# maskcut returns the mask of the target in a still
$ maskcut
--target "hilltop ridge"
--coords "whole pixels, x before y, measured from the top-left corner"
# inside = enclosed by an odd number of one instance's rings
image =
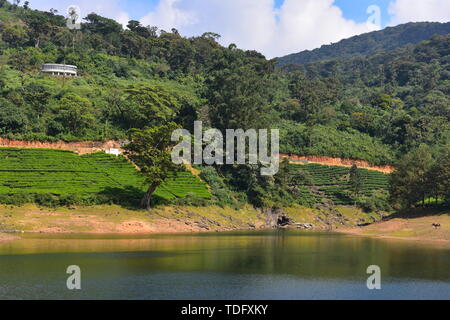
[[[432,22],[417,22],[404,24],[393,27],[388,27],[382,30],[367,33],[342,40],[337,43],[326,45],[313,50],[306,50],[298,53],[294,53],[281,57],[277,58],[278,65],[283,66],[291,63],[298,64],[305,64],[325,60],[347,58],[360,55],[365,56],[381,51],[390,51],[410,45],[416,44],[422,41],[430,39],[434,35],[444,35],[450,33],[450,22],[446,23]]]

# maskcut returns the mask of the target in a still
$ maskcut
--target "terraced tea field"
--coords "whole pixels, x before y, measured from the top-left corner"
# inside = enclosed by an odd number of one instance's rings
[[[327,198],[331,200],[337,205],[349,205],[354,202],[348,197],[349,185],[349,168],[334,166],[328,166],[313,164],[309,164],[307,165],[293,165],[294,173],[302,170],[308,174],[311,179],[311,184],[307,186],[309,189],[314,188],[318,193],[322,194]],[[389,176],[380,172],[363,169],[358,169],[363,179],[363,187],[362,194],[368,196],[379,190],[388,190],[389,182]],[[311,193],[311,197],[314,197],[316,201],[320,201],[321,195]]]
[[[36,194],[75,195],[80,196],[92,194],[111,193],[120,190],[139,193],[145,191],[142,178],[131,164],[123,157],[117,157],[103,153],[99,153],[81,156],[69,151],[37,149],[0,148],[0,194],[14,195],[19,194]],[[183,172],[168,180],[156,191],[155,195],[167,200],[185,197],[189,195],[200,198],[210,198],[211,196],[206,184],[190,172]]]

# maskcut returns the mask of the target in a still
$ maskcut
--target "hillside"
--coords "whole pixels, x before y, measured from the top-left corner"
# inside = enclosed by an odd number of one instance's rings
[[[37,149],[0,148],[0,203],[19,204],[34,202],[38,204],[47,205],[92,204],[114,203],[132,205],[138,203],[145,190],[143,179],[136,170],[125,158],[99,153],[80,156],[70,151]],[[341,167],[310,164],[308,165],[291,165],[291,179],[296,180],[299,175],[306,174],[308,178],[296,194],[295,201],[311,206],[331,200],[337,205],[350,205],[355,202],[350,196],[350,189],[348,181],[349,169]],[[155,202],[170,203],[177,199],[189,197],[195,199],[211,199],[211,194],[207,185],[189,172],[182,172],[176,177],[167,180],[155,193]],[[387,192],[388,182],[388,175],[373,171],[359,169],[363,181],[362,196],[370,197],[379,192]],[[217,191],[217,187],[213,186],[213,193]]]
[[[422,157],[418,164],[427,164],[414,171],[415,183],[406,183],[416,189],[409,191],[409,205],[413,205],[424,197],[446,197],[446,166],[438,167],[450,142],[450,110],[449,35],[436,35],[422,42],[399,48],[401,41],[419,41],[449,26],[441,24],[413,24],[390,29],[371,35],[372,41],[362,36],[356,41],[343,42],[339,58],[280,68],[257,51],[244,51],[233,45],[225,47],[218,43],[219,35],[209,32],[193,37],[184,37],[175,28],[169,32],[131,20],[125,30],[118,22],[92,13],[85,17],[80,30],[68,30],[64,17],[52,12],[42,12],[0,0],[0,137],[12,140],[47,142],[63,141],[68,142],[130,140],[130,129],[157,128],[170,122],[192,132],[194,120],[203,120],[205,129],[216,128],[222,132],[228,129],[280,129],[280,153],[362,160],[373,166],[389,166],[404,162],[404,176],[416,165],[411,159]],[[259,168],[250,165],[234,166],[216,166],[201,169],[201,175],[211,188],[213,201],[218,204],[241,207],[247,203],[259,208],[289,207],[299,204],[318,205],[323,204],[308,192],[297,192],[307,187],[315,188],[302,181],[287,181],[289,168],[284,166],[276,177],[262,177]],[[376,192],[376,197],[365,193],[348,197],[348,189],[342,181],[334,181],[328,189],[320,181],[315,195],[328,194],[324,202],[331,199],[345,203],[356,203],[365,208],[385,207],[389,206],[387,192]],[[70,79],[42,74],[40,70],[42,63],[63,63],[77,65],[80,77]],[[364,47],[364,43],[375,51],[379,43],[383,48],[397,48],[362,56],[347,55]],[[137,199],[142,190],[135,186],[124,198]],[[422,181],[433,181],[439,187],[422,189]],[[398,195],[405,193],[404,180],[400,180]],[[401,161],[406,155],[411,163]]]
[[[291,66],[283,71],[289,79],[293,99],[280,106],[286,120],[284,128],[286,139],[282,149],[289,153],[322,155],[345,152],[347,146],[357,146],[361,152],[371,156],[371,162],[389,162],[423,143],[440,149],[450,142],[449,128],[450,112],[450,75],[448,71],[450,66],[450,35],[433,37],[414,46],[366,56],[315,62],[299,66]],[[302,124],[305,122],[320,124],[312,128]],[[356,154],[352,147],[348,151]],[[364,157],[360,154],[354,158]]]
[[[336,166],[326,166],[314,164],[306,165],[292,165],[292,175],[296,180],[298,176],[304,177],[306,172],[306,178],[304,184],[305,188],[304,191],[309,193],[311,203],[323,203],[331,200],[336,205],[353,205],[355,201],[351,195],[351,187],[349,181],[349,169]],[[382,197],[387,195],[389,183],[389,175],[373,171],[362,169],[358,170],[362,181],[361,196],[372,199],[375,198],[377,193]]]
[[[0,203],[22,204],[29,202],[34,202],[45,205],[68,205],[78,203],[92,204],[101,203],[114,203],[135,205],[145,192],[143,177],[139,175],[137,171],[125,158],[99,153],[81,156],[69,151],[37,149],[0,148]],[[155,201],[164,202],[188,196],[201,199],[209,199],[211,195],[205,183],[188,172],[181,172],[177,177],[169,179],[159,187],[155,194]]]
[[[279,67],[292,63],[297,64],[303,64],[315,62],[322,60],[348,58],[352,56],[365,56],[373,54],[380,51],[391,51],[409,45],[413,45],[419,42],[430,39],[434,35],[444,35],[450,33],[450,23],[439,23],[420,22],[416,23],[409,23],[393,27],[389,27],[382,30],[368,33],[352,37],[330,45],[325,45],[318,49],[291,54],[277,59]]]

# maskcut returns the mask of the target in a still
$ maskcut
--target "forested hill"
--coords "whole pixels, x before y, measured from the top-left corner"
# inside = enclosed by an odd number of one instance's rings
[[[49,141],[96,141],[127,139],[129,130],[156,127],[173,122],[192,132],[194,120],[204,121],[204,128],[231,129],[269,128],[280,129],[280,152],[287,153],[365,160],[374,165],[395,164],[407,154],[407,169],[411,159],[428,166],[415,171],[427,173],[434,163],[443,163],[450,158],[445,152],[450,149],[450,35],[432,35],[449,26],[440,24],[412,24],[371,34],[381,38],[357,38],[360,47],[374,48],[374,44],[386,47],[403,36],[415,41],[430,36],[426,41],[393,50],[290,66],[286,68],[276,68],[276,61],[267,59],[259,52],[241,50],[232,44],[227,47],[220,45],[217,34],[209,32],[193,37],[184,37],[175,29],[166,31],[129,20],[126,30],[116,21],[91,13],[84,18],[80,30],[68,30],[64,17],[53,10],[49,12],[33,10],[27,2],[19,6],[0,0],[0,136],[11,139]],[[306,171],[296,174],[295,181],[289,181],[289,166],[284,166],[276,178],[260,177],[258,168],[250,166],[217,166],[207,168],[208,181],[226,201],[245,200],[259,207],[283,206],[310,201],[300,190],[311,183]],[[54,77],[40,73],[42,63],[63,63],[77,65],[80,77],[72,78]],[[433,182],[439,177],[446,182],[445,176],[433,174]],[[444,183],[437,192],[450,189]],[[416,185],[426,186],[421,176]],[[396,30],[397,36],[389,35]],[[437,168],[435,172],[446,170]]]
[[[379,51],[388,51],[403,47],[409,44],[415,44],[424,40],[428,40],[434,35],[444,35],[450,33],[450,22],[446,23],[440,23],[421,22],[417,23],[409,23],[393,27],[389,27],[383,30],[368,33],[352,37],[330,45],[325,45],[320,48],[310,51],[309,50],[298,53],[291,54],[277,59],[280,66],[282,66],[290,63],[301,64],[309,63],[318,61],[339,58],[345,58],[356,55],[369,55]]]

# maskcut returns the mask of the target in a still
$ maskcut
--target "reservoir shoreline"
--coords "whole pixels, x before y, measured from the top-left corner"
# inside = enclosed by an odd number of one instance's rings
[[[12,241],[21,239],[20,234],[56,234],[129,235],[182,234],[196,233],[267,230],[278,228],[276,220],[279,215],[260,211],[249,206],[239,210],[229,208],[211,207],[163,207],[154,209],[150,211],[125,209],[118,206],[101,206],[51,209],[38,207],[33,205],[27,205],[19,207],[0,206],[0,242]],[[331,231],[343,234],[388,239],[397,239],[413,241],[424,241],[450,243],[450,211],[446,210],[429,215],[420,215],[412,218],[391,216],[382,218],[368,215],[353,208],[344,207],[338,209],[343,217],[342,221],[328,217],[328,221],[323,213],[315,209],[300,207],[283,209],[283,215],[291,218],[291,225],[284,226],[285,229],[299,229],[300,225],[311,225],[310,231]],[[365,216],[367,223],[362,223]],[[440,227],[432,227],[436,224]],[[345,225],[341,222],[346,221]]]

